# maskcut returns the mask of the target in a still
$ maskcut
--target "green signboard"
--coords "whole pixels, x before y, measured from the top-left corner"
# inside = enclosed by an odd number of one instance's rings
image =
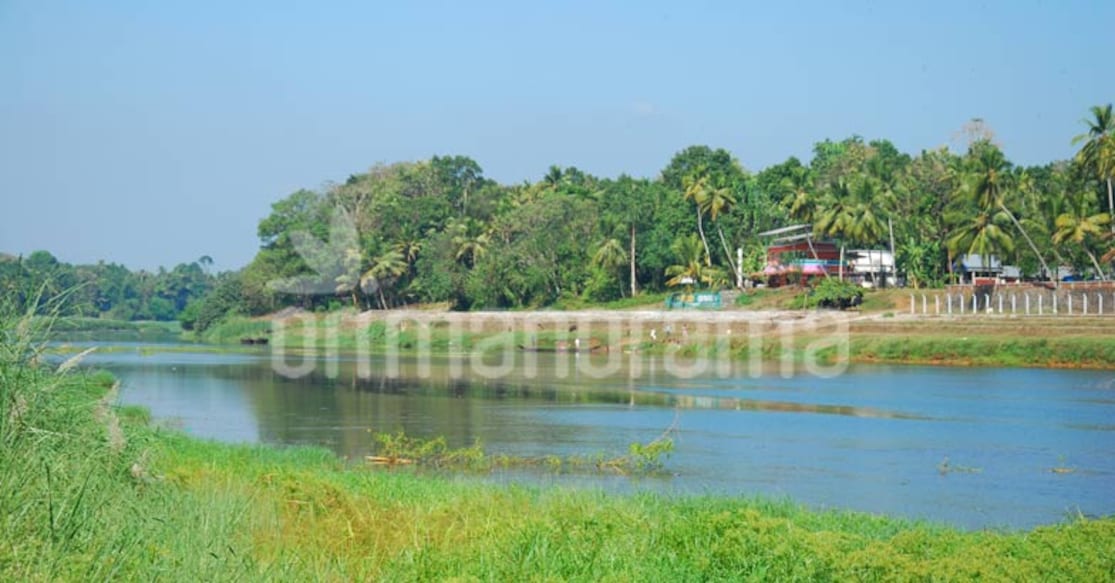
[[[679,293],[671,294],[666,300],[666,308],[671,309],[679,308],[686,309],[692,308],[703,309],[710,308],[717,309],[722,307],[722,300],[719,292],[696,292],[694,293]]]

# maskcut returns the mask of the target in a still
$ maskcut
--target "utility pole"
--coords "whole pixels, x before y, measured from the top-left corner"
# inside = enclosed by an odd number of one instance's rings
[[[742,247],[737,247],[737,289],[743,289],[743,285],[742,262],[743,256]]]
[[[892,265],[893,271],[896,277],[896,286],[897,284],[897,263],[896,259],[894,235],[892,218],[888,216],[888,224],[889,236],[890,250],[892,258]],[[884,285],[886,280],[886,276],[884,271]]]

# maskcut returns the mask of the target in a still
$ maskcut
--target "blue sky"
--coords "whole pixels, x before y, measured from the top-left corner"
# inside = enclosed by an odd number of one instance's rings
[[[1030,165],[1069,157],[1089,106],[1115,101],[1115,2],[699,2],[208,2],[55,2],[0,0],[0,252],[25,253],[42,247],[74,263],[104,259],[146,269],[211,255],[222,269],[247,264],[257,248],[256,226],[272,202],[301,187],[317,187],[379,163],[458,153],[476,158],[489,176],[506,183],[539,178],[550,164],[574,165],[593,174],[655,176],[675,152],[695,143],[727,148],[753,172],[792,155],[807,159],[815,141],[848,137],[887,138],[908,153],[949,144],[965,120],[985,118],[1012,161]]]

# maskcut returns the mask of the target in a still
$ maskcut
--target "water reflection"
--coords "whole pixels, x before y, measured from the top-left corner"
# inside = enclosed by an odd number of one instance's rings
[[[474,374],[454,360],[403,361],[395,372],[381,359],[363,371],[357,362],[339,360],[294,380],[275,372],[267,354],[137,354],[124,352],[91,356],[92,363],[113,369],[124,380],[123,400],[150,408],[157,418],[176,418],[191,433],[220,440],[324,445],[345,456],[359,457],[370,451],[370,431],[402,431],[422,436],[444,435],[454,447],[482,441],[489,450],[523,455],[621,453],[631,441],[649,441],[677,422],[677,448],[669,463],[677,478],[636,483],[606,477],[592,483],[621,488],[646,487],[681,492],[785,495],[814,506],[847,508],[947,521],[962,526],[1026,526],[1055,521],[1074,511],[1101,515],[1115,512],[1114,386],[1110,372],[861,366],[832,379],[735,371],[731,376],[713,372],[684,380],[665,373],[662,364],[646,360],[602,378],[543,362],[533,371],[516,370],[498,379]],[[981,469],[975,473],[940,473],[937,466],[947,457],[956,465]],[[584,477],[566,478],[531,475],[531,479],[584,482]],[[1054,474],[1052,467],[1076,467],[1072,474]]]

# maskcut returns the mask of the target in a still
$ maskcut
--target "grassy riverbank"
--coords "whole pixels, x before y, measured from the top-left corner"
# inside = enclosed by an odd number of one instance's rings
[[[295,350],[383,353],[392,348],[404,353],[426,350],[436,354],[464,353],[476,350],[497,351],[529,346],[544,350],[581,348],[659,355],[672,352],[684,357],[727,354],[742,362],[752,358],[754,349],[764,360],[799,359],[819,341],[847,340],[847,356],[852,362],[976,366],[1084,368],[1115,369],[1115,338],[1109,317],[1053,317],[1020,319],[999,317],[935,318],[896,317],[892,315],[824,314],[781,311],[747,312],[641,312],[629,318],[625,312],[558,312],[459,314],[430,312],[309,315],[278,321],[233,318],[208,331],[202,339],[211,344],[237,345],[242,337],[271,337],[273,346]],[[836,353],[831,349],[821,352],[831,359]]]
[[[109,374],[33,366],[34,347],[15,335],[22,325],[0,327],[0,519],[0,580],[172,579],[481,579],[520,580],[528,578],[650,580],[762,578],[824,580],[869,579],[1110,580],[1115,574],[1115,519],[1079,520],[1019,533],[973,532],[847,512],[811,512],[788,502],[718,497],[619,496],[581,490],[496,486],[475,480],[350,466],[323,450],[238,446],[201,442],[151,425],[142,410],[114,407],[114,381]]]
[[[154,341],[175,340],[181,338],[182,328],[177,321],[162,322],[158,321],[122,321],[99,318],[77,317],[63,317],[50,320],[51,330],[54,337],[70,340]]]

